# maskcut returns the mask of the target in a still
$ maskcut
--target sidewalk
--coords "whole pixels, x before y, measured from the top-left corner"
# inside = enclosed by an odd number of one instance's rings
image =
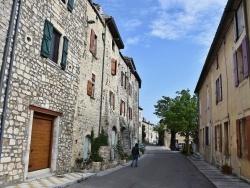
[[[203,156],[198,153],[197,154],[189,156],[188,159],[196,166],[198,170],[218,188],[250,188],[250,184],[248,184],[241,180],[235,176],[222,174],[218,168],[210,164],[206,161],[205,160]]]

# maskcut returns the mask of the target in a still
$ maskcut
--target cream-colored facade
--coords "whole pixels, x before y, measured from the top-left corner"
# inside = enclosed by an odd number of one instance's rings
[[[158,132],[154,131],[154,124],[151,123],[144,118],[143,118],[142,122],[142,126],[145,126],[145,132],[146,136],[145,137],[145,141],[151,144],[157,144],[158,142],[158,137],[159,139]]]
[[[250,99],[249,64],[250,56],[249,46],[250,2],[247,0],[240,1],[238,0],[229,0],[227,4],[206,60],[196,87],[195,91],[198,95],[199,101],[199,150],[205,157],[207,161],[216,165],[221,166],[226,164],[232,167],[232,173],[250,182],[250,123],[249,119],[250,115]]]

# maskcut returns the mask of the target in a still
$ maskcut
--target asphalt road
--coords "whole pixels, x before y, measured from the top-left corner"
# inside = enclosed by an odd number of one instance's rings
[[[91,178],[80,183],[78,183],[68,186],[71,188],[212,188],[216,187],[203,175],[197,169],[184,155],[179,152],[174,152],[158,146],[147,146],[146,155],[140,159],[138,163],[139,167],[133,167],[127,166],[119,170],[109,173],[105,175],[98,175]]]

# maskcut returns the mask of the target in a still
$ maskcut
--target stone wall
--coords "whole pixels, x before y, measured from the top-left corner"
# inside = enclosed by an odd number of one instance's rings
[[[40,108],[62,113],[59,123],[58,133],[58,143],[56,165],[56,173],[63,173],[71,170],[70,164],[73,141],[74,116],[77,98],[77,93],[79,85],[79,70],[84,50],[84,42],[86,18],[84,14],[86,11],[86,1],[76,1],[72,13],[67,10],[67,5],[58,0],[49,1],[27,0],[23,2],[21,19],[16,50],[8,105],[3,144],[3,151],[0,166],[1,171],[5,174],[1,174],[2,184],[11,184],[23,181],[26,173],[25,166],[28,162],[26,157],[28,154],[29,148],[28,141],[31,135],[28,132],[32,125],[32,112],[29,108],[30,104]],[[49,20],[62,35],[67,37],[69,41],[67,61],[67,66],[65,71],[61,69],[60,62],[54,62],[40,55],[45,19]],[[5,8],[10,8],[6,0],[3,8],[1,8],[0,15]]]

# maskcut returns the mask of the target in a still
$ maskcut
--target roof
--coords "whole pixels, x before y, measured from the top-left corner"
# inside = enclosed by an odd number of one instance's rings
[[[139,84],[139,88],[141,88],[141,82],[142,82],[140,77],[137,71],[134,63],[133,58],[127,56],[123,56],[121,53],[121,55],[123,58],[125,62],[129,68],[132,73],[133,73]]]
[[[232,22],[234,17],[235,12],[239,6],[242,0],[228,0],[227,4],[225,8],[221,19],[214,38],[209,51],[203,67],[197,84],[194,92],[197,93],[199,93],[199,91],[206,78],[207,75],[217,55],[219,49]]]
[[[117,28],[114,18],[111,16],[103,15],[103,18],[109,29],[113,38],[119,49],[124,49],[124,44]]]

